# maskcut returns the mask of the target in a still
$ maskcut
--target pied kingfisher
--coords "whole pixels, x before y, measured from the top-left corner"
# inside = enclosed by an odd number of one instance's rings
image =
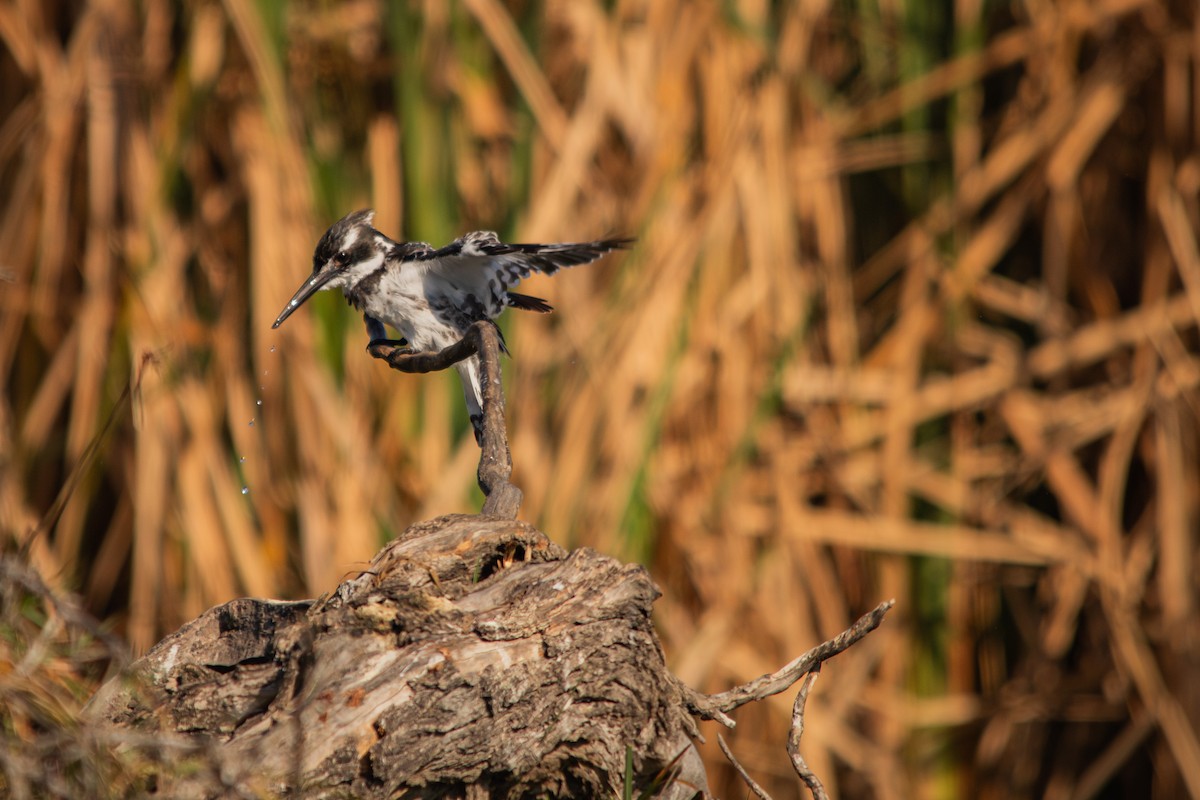
[[[633,239],[612,239],[581,243],[503,244],[494,232],[470,232],[438,250],[423,242],[395,242],[372,227],[374,211],[363,210],[351,213],[330,227],[320,240],[313,256],[313,271],[282,310],[272,327],[276,328],[317,290],[340,288],[350,304],[363,313],[372,342],[387,336],[381,322],[395,329],[415,352],[438,351],[460,340],[476,320],[495,320],[506,306],[544,313],[553,310],[545,300],[508,290],[535,271],[553,275],[559,268],[590,263],[610,251],[628,246]],[[477,442],[481,439],[483,414],[478,355],[455,364],[462,382],[466,404]]]

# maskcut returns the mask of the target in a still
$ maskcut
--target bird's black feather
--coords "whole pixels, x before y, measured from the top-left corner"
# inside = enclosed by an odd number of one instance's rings
[[[548,313],[552,311],[553,307],[543,299],[515,292],[507,291],[508,305],[514,308],[541,313]]]

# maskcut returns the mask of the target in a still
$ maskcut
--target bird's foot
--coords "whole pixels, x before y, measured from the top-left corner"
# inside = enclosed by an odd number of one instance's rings
[[[394,356],[411,354],[413,350],[405,339],[393,339],[377,338],[370,341],[367,346],[367,352],[373,357],[386,360]]]

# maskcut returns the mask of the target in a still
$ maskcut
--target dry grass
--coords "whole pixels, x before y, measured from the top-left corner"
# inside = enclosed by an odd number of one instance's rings
[[[901,601],[884,631],[830,667],[809,704],[805,758],[844,797],[1200,795],[1196,546],[1200,401],[1200,19],[1191,3],[1139,0],[988,5],[961,1],[931,13],[920,4],[600,3],[298,3],[34,2],[0,4],[0,534],[55,585],[76,590],[139,651],[205,608],[238,595],[309,596],[326,590],[411,521],[474,507],[475,446],[451,376],[399,376],[365,355],[361,325],[334,297],[322,297],[277,333],[268,326],[305,271],[323,226],[353,207],[373,205],[384,233],[436,241],[482,226],[530,241],[634,233],[641,241],[629,256],[526,285],[560,312],[510,320],[509,407],[516,482],[527,492],[524,516],[561,541],[646,560],[663,588],[659,625],[676,672],[701,689],[717,689],[772,669],[890,595]],[[800,792],[784,749],[791,699],[741,711],[731,747],[776,798]],[[740,793],[709,735],[718,792]],[[54,497],[77,479],[60,515]]]

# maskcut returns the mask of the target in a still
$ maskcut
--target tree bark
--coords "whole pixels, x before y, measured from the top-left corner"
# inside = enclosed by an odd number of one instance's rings
[[[645,569],[582,549],[568,553],[526,522],[490,515],[453,515],[418,524],[384,547],[368,568],[315,601],[285,602],[241,598],[210,610],[166,638],[98,692],[87,708],[89,718],[126,731],[144,745],[149,731],[161,745],[198,760],[198,767],[156,775],[158,793],[172,797],[253,796],[391,798],[614,797],[626,792],[675,800],[708,795],[705,771],[694,746],[697,716],[734,726],[726,712],[789,687],[878,626],[892,603],[883,603],[838,637],[813,648],[778,671],[716,695],[702,695],[682,684],[669,671],[651,621],[651,603],[660,595]],[[798,724],[788,745],[796,759],[801,728]],[[811,786],[821,786],[811,771],[800,773]]]
[[[659,594],[645,570],[583,549],[568,553],[526,523],[489,516],[448,516],[415,526],[383,549],[367,570],[315,601],[285,603],[242,598],[210,610],[158,644],[132,667],[132,675],[107,684],[88,707],[92,716],[123,727],[203,738],[220,768],[173,779],[168,795],[214,796],[213,774],[224,784],[304,797],[557,797],[620,796],[626,783],[626,752],[633,754],[629,779],[636,795],[672,764],[683,771],[662,797],[690,797],[706,788],[704,772],[690,738],[695,729],[679,686],[667,670],[651,621],[651,603]]]

